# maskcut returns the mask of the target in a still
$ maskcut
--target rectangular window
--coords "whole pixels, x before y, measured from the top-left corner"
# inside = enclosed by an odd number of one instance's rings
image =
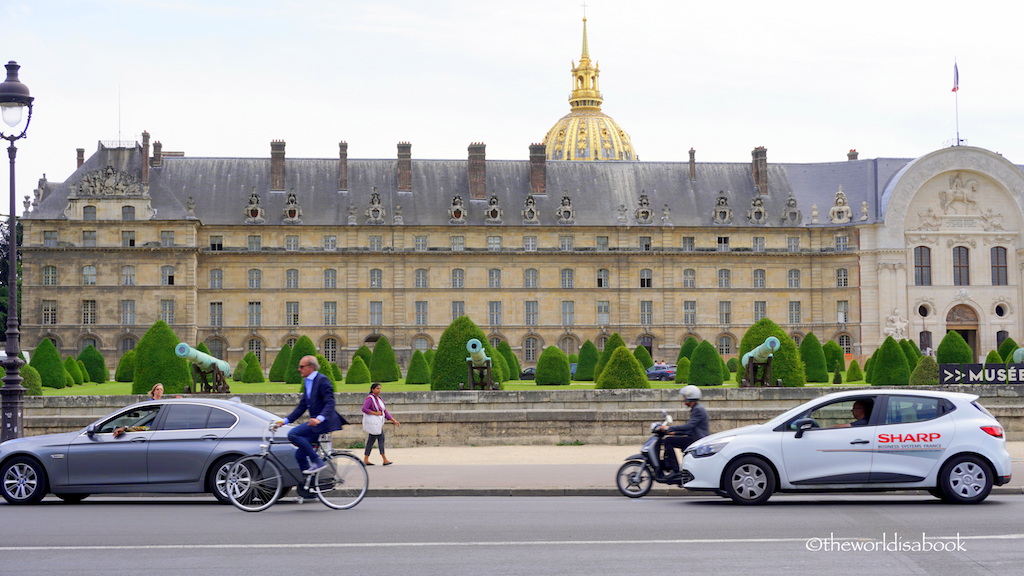
[[[454,320],[460,317],[465,316],[465,301],[451,301],[451,318],[454,322]]]
[[[843,324],[847,323],[849,320],[849,301],[843,300],[837,302],[837,322]]]
[[[642,251],[650,251],[652,248],[652,238],[649,236],[639,236],[639,243],[638,248]]]
[[[325,301],[323,304],[323,323],[327,326],[337,326],[337,302],[331,301]]]
[[[559,246],[561,251],[569,251],[573,250],[574,244],[574,237],[570,235],[559,235]]]
[[[487,241],[488,251],[500,251],[502,248],[502,236],[488,236]]]
[[[333,269],[325,269],[323,272],[323,287],[326,289],[333,289],[337,287],[337,270]]]
[[[286,289],[299,289],[299,274],[298,270],[294,269],[287,269],[286,272]]]
[[[370,325],[375,326],[383,326],[383,303],[380,301],[371,301],[369,308],[369,317]]]
[[[223,271],[220,269],[212,269],[209,273],[209,283],[210,289],[223,289]]]
[[[915,283],[916,286],[931,286],[931,275],[930,248],[921,246],[914,247]]]
[[[649,269],[643,269],[640,273],[640,288],[653,288],[653,271]]]
[[[211,235],[209,239],[210,250],[215,251],[223,251],[223,235]]]
[[[766,310],[767,308],[766,301],[753,301],[753,307],[754,321],[756,322],[766,317],[767,315]]]
[[[718,288],[731,288],[731,269],[718,269]]]
[[[731,324],[731,301],[719,301],[719,324]]]
[[[604,326],[610,324],[610,301],[597,301],[597,324]]]
[[[223,302],[210,302],[209,307],[209,323],[211,327],[219,327],[223,326]]]
[[[692,325],[696,324],[697,313],[696,308],[696,301],[684,301],[683,306],[683,323],[687,325]]]
[[[382,269],[371,269],[369,275],[369,288],[382,288],[383,284]]]
[[[120,300],[121,324],[124,325],[135,325],[135,300]]]
[[[247,239],[247,247],[249,251],[260,251],[262,248],[262,237],[258,235],[249,235]]]
[[[953,248],[953,260],[954,286],[970,286],[969,253],[969,249],[964,246],[958,246]]]
[[[43,247],[57,247],[58,243],[58,238],[57,231],[43,231]]]
[[[696,281],[696,273],[694,269],[685,269],[683,272],[683,288],[695,288]]]
[[[575,315],[574,313],[575,305],[574,301],[561,301],[561,308],[562,326],[571,326],[575,324]]]
[[[788,307],[788,315],[789,323],[793,324],[797,324],[802,322],[801,308],[801,302],[797,301],[790,301]]]
[[[691,252],[695,250],[695,237],[682,237],[681,247],[682,251]]]
[[[136,284],[135,275],[135,267],[129,265],[127,266],[123,266],[121,270],[121,286],[133,286]]]
[[[537,251],[537,236],[524,236],[523,240],[524,242],[524,251]]]
[[[800,241],[799,237],[787,237],[787,252],[800,252]]]
[[[991,265],[991,273],[992,285],[997,286],[1004,286],[1008,285],[1007,248],[997,246],[990,249]]]
[[[299,250],[299,235],[287,235],[285,239],[285,249],[288,251],[295,251]]]
[[[288,326],[299,326],[299,302],[286,302],[285,324]]]
[[[261,302],[248,302],[248,326],[253,327],[258,327],[262,325],[262,309]]]
[[[722,252],[726,252],[730,251],[730,244],[729,246],[730,238],[728,237],[717,237],[717,251]]]
[[[496,288],[501,288],[501,270],[496,268],[488,270],[488,287],[493,289]]]
[[[175,304],[174,300],[160,300],[160,316],[163,321],[168,324],[175,324]]]
[[[765,237],[752,237],[752,243],[751,248],[753,252],[764,252],[766,248]]]
[[[121,231],[121,247],[134,247],[136,242],[135,237],[135,231]]]
[[[84,300],[82,303],[82,324],[96,324],[97,320],[97,304],[95,300]]]
[[[609,250],[609,236],[596,236],[596,247],[597,251],[601,251],[603,252]]]
[[[835,238],[835,247],[836,251],[847,251],[849,248],[849,239],[847,235],[837,235]]]
[[[640,325],[649,325],[653,324],[653,301],[640,301]]]
[[[525,325],[530,326],[537,326],[539,317],[538,310],[538,301],[525,301]]]
[[[383,236],[379,235],[371,235],[369,238],[369,251],[383,251]]]
[[[453,251],[465,251],[465,236],[450,236],[450,249]]]
[[[53,300],[42,300],[42,323],[45,325],[53,325],[57,324],[57,301]]]
[[[428,236],[424,235],[415,235],[414,238],[414,249],[417,251],[428,251]]]
[[[54,286],[58,284],[58,269],[56,266],[48,265],[43,267],[43,285],[48,286]]]
[[[574,271],[571,269],[562,269],[560,275],[560,282],[561,288],[566,289],[570,289],[574,288]]]
[[[753,288],[762,289],[766,287],[766,271],[763,269],[755,269],[753,272]]]
[[[175,231],[161,231],[161,247],[173,247],[175,244]]]
[[[415,326],[426,326],[428,323],[428,301],[415,301]]]
[[[249,269],[248,272],[248,289],[261,289],[262,274],[261,270],[257,269]]]
[[[83,247],[96,247],[97,237],[97,231],[83,231]]]
[[[87,265],[82,267],[82,285],[96,285],[97,279],[96,266],[91,265]]]
[[[499,301],[488,301],[488,315],[489,325],[494,326],[498,326],[502,324],[502,303]]]

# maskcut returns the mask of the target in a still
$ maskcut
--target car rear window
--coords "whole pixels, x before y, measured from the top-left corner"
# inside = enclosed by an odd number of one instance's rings
[[[174,404],[166,407],[167,413],[160,429],[165,430],[202,429],[213,428],[227,428],[233,425],[236,419],[234,415],[223,410],[204,405],[182,404]]]

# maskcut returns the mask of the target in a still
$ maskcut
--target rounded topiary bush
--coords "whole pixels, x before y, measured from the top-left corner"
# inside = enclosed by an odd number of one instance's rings
[[[974,363],[974,354],[970,347],[960,334],[953,330],[949,330],[940,343],[936,351],[936,360],[937,364],[953,364]]]
[[[246,368],[241,381],[248,383],[261,383],[266,381],[259,360],[253,351],[249,351],[244,358],[246,364]]]
[[[915,368],[917,363],[921,356],[917,349],[910,340],[903,339],[898,342],[908,362],[908,366],[911,371]]]
[[[371,366],[373,353],[369,346],[364,344],[359,347],[355,353],[355,356],[359,356],[363,358],[364,362],[369,369],[370,364]]]
[[[987,355],[984,364],[989,365],[1004,365],[1005,363],[1002,358],[996,350],[991,350]]]
[[[132,390],[132,394],[147,394],[158,383],[164,384],[165,394],[170,395],[183,393],[185,387],[192,384],[192,372],[188,361],[177,356],[174,351],[179,339],[165,321],[159,320],[150,327],[136,346],[136,363]]]
[[[726,363],[730,373],[736,373],[739,369],[739,359],[735,357],[729,359]]]
[[[649,388],[650,384],[646,376],[645,370],[633,354],[624,345],[615,348],[597,381],[596,388],[603,389]]]
[[[466,360],[469,354],[465,346],[469,340],[475,338],[483,344],[485,354],[492,358],[492,373],[494,366],[493,358],[496,353],[487,341],[486,334],[467,316],[463,316],[454,320],[443,332],[438,344],[431,371],[431,390],[458,390],[462,384],[468,386],[468,368]]]
[[[930,356],[923,356],[918,363],[910,377],[909,383],[912,385],[925,385],[934,386],[939,384],[939,370],[937,362]]]
[[[78,359],[85,365],[88,375],[88,380],[92,382],[101,383],[107,382],[111,378],[103,356],[94,346],[89,345],[79,354]]]
[[[362,357],[357,355],[353,359],[352,364],[345,379],[345,384],[365,384],[371,382],[371,377],[369,369],[366,365]]]
[[[676,383],[689,383],[689,375],[691,363],[690,358],[684,356],[678,361],[674,381]]]
[[[570,372],[568,359],[564,352],[556,346],[548,346],[542,352],[538,360],[535,377],[535,383],[538,385],[568,385],[570,382]]]
[[[42,386],[57,389],[64,388],[67,384],[63,362],[58,351],[50,338],[43,338],[37,346],[32,355],[30,364],[39,372],[41,378]]]
[[[121,358],[115,371],[115,381],[120,382],[130,382],[134,380],[135,352],[133,349],[126,352]]]
[[[517,357],[509,344],[504,340],[502,340],[497,347],[497,351],[504,358],[508,372],[507,377],[508,380],[518,380],[522,369]]]
[[[845,353],[841,346],[834,340],[830,340],[821,346],[826,358],[826,364],[829,368],[834,370],[837,362],[840,370],[844,371],[846,370],[845,359]]]
[[[286,343],[277,354],[272,364],[268,374],[268,380],[272,382],[285,382],[287,372],[290,362],[292,347]]]
[[[588,339],[582,345],[580,351],[576,371],[572,378],[576,381],[593,381],[596,367],[599,360],[600,354],[595,345]]]
[[[248,363],[244,357],[238,362],[232,372],[231,378],[237,382],[244,382],[244,377],[245,373],[248,368]]]
[[[910,376],[910,369],[905,354],[896,340],[889,335],[878,350],[875,356],[875,367],[872,374],[872,386],[900,386],[909,384]]]
[[[21,385],[26,388],[25,395],[30,396],[42,396],[42,384],[41,377],[38,371],[28,363],[20,368],[20,374],[23,380]]]
[[[645,370],[654,365],[654,361],[648,349],[644,345],[639,345],[634,349],[633,353],[642,366]]]
[[[690,336],[685,339],[681,347],[676,361],[677,365],[679,364],[682,358],[691,358],[693,352],[700,342],[694,337]]]
[[[594,374],[595,382],[599,379],[602,370],[611,357],[617,347],[621,346],[625,346],[625,343],[618,333],[613,333],[606,342],[604,349],[599,357],[598,362],[595,368]]]
[[[70,356],[65,359],[64,366],[65,370],[71,375],[75,385],[81,385],[84,383],[83,376],[78,363],[74,357]]]
[[[826,363],[826,359],[823,348],[815,334],[811,332],[806,335],[799,347],[800,357],[804,364],[805,368],[806,382],[820,383],[824,383],[829,381],[828,367]]]
[[[419,350],[415,350],[411,359],[409,369],[406,376],[406,384],[429,384],[430,380],[430,370],[423,353]]]
[[[386,336],[380,335],[375,343],[369,366],[371,374],[372,381],[377,382],[395,382],[401,379],[401,372],[393,349],[389,341]]]
[[[1012,337],[1008,337],[998,346],[998,351],[1004,362],[1010,362],[1012,359],[1013,352],[1019,347]]]
[[[688,383],[700,386],[714,386],[721,385],[723,381],[721,365],[722,361],[716,349],[705,339],[699,343],[692,355]]]
[[[763,343],[770,335],[779,339],[780,347],[773,354],[773,378],[777,380],[781,379],[784,387],[803,387],[806,381],[804,366],[795,343],[778,325],[768,318],[763,318],[752,325],[747,331],[741,341],[739,353],[740,359],[744,355]],[[740,382],[744,376],[745,370],[741,368],[736,375],[736,381]]]
[[[847,371],[846,378],[847,383],[851,383],[865,379],[858,362],[854,358],[851,362]]]
[[[286,379],[286,383],[293,384],[301,384],[304,380],[298,369],[298,365],[302,359],[307,356],[316,356],[317,352],[316,348],[309,336],[303,335],[296,342],[292,349],[288,363],[288,368],[285,373]]]

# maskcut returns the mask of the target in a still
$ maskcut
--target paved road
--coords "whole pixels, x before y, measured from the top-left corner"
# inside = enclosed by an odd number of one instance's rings
[[[1024,557],[1024,496],[996,496],[978,506],[949,506],[924,496],[781,496],[762,507],[741,507],[716,498],[647,498],[639,500],[601,497],[511,498],[507,497],[369,498],[352,511],[330,511],[318,503],[300,505],[283,503],[256,515],[194,498],[92,499],[74,507],[55,502],[35,507],[2,507],[6,535],[0,545],[0,570],[5,574],[89,575],[272,574],[414,574],[418,575],[621,574],[820,574],[862,576],[866,574],[1019,575]],[[895,541],[905,550],[885,551]],[[943,550],[918,551],[924,544]]]

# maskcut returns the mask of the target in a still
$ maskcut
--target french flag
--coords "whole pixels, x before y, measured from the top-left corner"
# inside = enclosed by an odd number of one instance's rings
[[[959,84],[958,77],[958,70],[956,62],[954,65],[954,82],[952,90],[952,92],[958,92],[959,87],[958,84]]]

